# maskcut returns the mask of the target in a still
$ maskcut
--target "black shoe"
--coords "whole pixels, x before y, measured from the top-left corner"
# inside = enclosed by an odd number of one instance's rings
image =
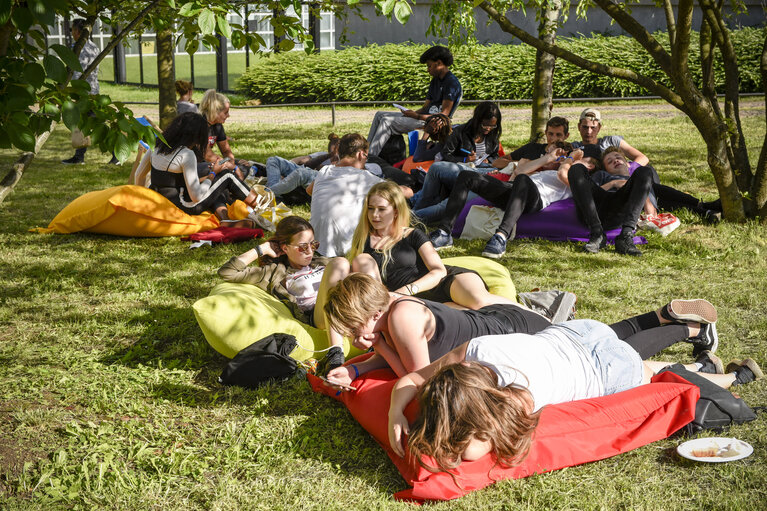
[[[603,232],[595,234],[591,234],[589,240],[583,248],[584,252],[595,254],[599,252],[602,248],[606,247],[607,239]]]
[[[712,210],[706,209],[702,214],[703,219],[708,223],[714,225],[712,224],[717,224],[721,221],[722,217],[722,213]]]
[[[715,323],[702,325],[699,334],[695,337],[687,340],[694,345],[693,352],[693,357],[696,357],[705,351],[715,353],[718,347],[718,335]]]
[[[84,158],[83,158],[76,155],[68,159],[62,160],[61,163],[66,164],[80,164],[84,163]]]
[[[642,252],[634,245],[633,240],[633,236],[629,234],[619,234],[615,239],[615,249],[617,253],[626,255],[635,256],[641,256]]]
[[[749,358],[744,360],[735,360],[729,363],[725,369],[726,373],[734,372],[736,377],[735,382],[731,385],[739,385],[749,383],[763,378],[764,376],[762,371],[756,362]]]
[[[120,165],[120,161],[113,155],[111,159],[108,163],[110,165]]]
[[[317,374],[324,376],[331,370],[341,366],[345,360],[344,354],[342,348],[338,346],[333,346],[328,351],[323,359],[318,364]]]
[[[717,199],[713,201],[700,201],[699,206],[705,209],[714,211],[719,213],[723,212],[721,201],[721,199]]]
[[[696,359],[695,362],[702,365],[698,372],[710,374],[724,374],[724,367],[721,359],[708,350],[704,350]]]

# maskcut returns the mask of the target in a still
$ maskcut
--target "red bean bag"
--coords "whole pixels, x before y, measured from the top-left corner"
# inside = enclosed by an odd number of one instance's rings
[[[510,468],[495,467],[491,454],[472,462],[463,462],[454,472],[459,487],[448,473],[433,473],[423,468],[409,455],[402,459],[392,452],[388,443],[388,411],[391,393],[396,377],[390,369],[370,371],[354,381],[357,392],[347,392],[337,396],[317,378],[310,374],[309,381],[314,391],[326,394],[344,403],[356,420],[374,437],[397,467],[410,488],[394,494],[396,499],[421,502],[425,501],[454,499],[503,479],[515,479],[607,458],[667,437],[694,419],[700,389],[675,375],[664,373],[653,379],[653,383],[613,395],[547,406],[543,410],[529,455],[521,464]],[[417,412],[417,405],[414,400],[405,411],[411,423]],[[433,460],[427,459],[427,463],[434,465]],[[369,355],[362,355],[353,361]]]

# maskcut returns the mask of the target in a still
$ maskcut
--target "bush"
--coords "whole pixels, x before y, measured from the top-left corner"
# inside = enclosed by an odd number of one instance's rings
[[[330,101],[377,101],[422,100],[430,80],[418,59],[428,45],[406,44],[386,44],[351,48],[308,55],[299,51],[272,55],[261,59],[241,76],[238,85],[242,92],[265,103],[284,103]],[[465,99],[527,99],[531,98],[536,50],[526,45],[465,45],[454,49],[455,63],[452,69],[463,85]],[[633,38],[622,36],[593,35],[585,38],[559,38],[559,45],[585,58],[606,64],[616,63],[670,86],[668,79]],[[650,93],[633,83],[591,73],[559,59],[555,73],[554,95],[561,98],[645,96]],[[759,65],[764,37],[764,28],[744,28],[731,32],[739,63],[741,92],[762,92]],[[699,84],[701,79],[698,34],[692,33],[689,64],[693,78]],[[667,33],[660,32],[654,35],[665,47],[669,47]],[[717,70],[722,71],[721,55],[716,62]],[[720,80],[716,86],[721,93],[725,84]],[[610,62],[604,56],[610,55]]]

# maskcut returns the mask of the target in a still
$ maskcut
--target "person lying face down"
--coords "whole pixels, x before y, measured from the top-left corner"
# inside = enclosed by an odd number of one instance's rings
[[[608,326],[594,320],[576,320],[553,325],[534,335],[520,334],[499,335],[476,338],[458,347],[436,362],[399,380],[392,391],[388,425],[390,445],[395,453],[404,457],[403,438],[407,434],[409,451],[426,468],[433,471],[447,471],[459,465],[463,460],[476,460],[492,451],[497,462],[505,466],[514,466],[527,456],[542,408],[548,405],[618,393],[650,382],[650,377],[673,362],[642,361],[636,352],[620,340]],[[707,374],[695,363],[684,367],[724,388],[750,382],[763,377],[762,371],[753,359],[729,363],[724,375],[718,368]],[[420,414],[411,427],[404,415],[405,406],[416,396],[420,405]],[[422,461],[423,454],[434,458],[437,466],[430,466]]]

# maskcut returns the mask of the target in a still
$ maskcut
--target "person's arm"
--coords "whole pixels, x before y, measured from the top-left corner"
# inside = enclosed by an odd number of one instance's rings
[[[389,366],[384,358],[376,352],[369,358],[362,362],[340,366],[331,370],[327,374],[327,379],[346,385],[351,385],[354,380],[357,376],[357,372],[361,375],[367,372],[388,367]],[[344,390],[339,387],[336,388],[339,390]],[[355,366],[357,370],[355,373]]]
[[[403,194],[406,199],[412,198],[414,194],[413,190],[409,187],[403,185],[399,185],[400,188]]]
[[[426,99],[423,105],[419,109],[415,110],[408,110],[402,111],[402,114],[407,117],[420,120],[424,120],[430,116],[429,109],[431,102],[429,99]]]
[[[421,386],[433,375],[444,366],[459,363],[465,361],[468,343],[463,343],[436,361],[417,371],[409,373],[398,380],[392,391],[390,403],[388,428],[390,445],[393,451],[401,457],[405,455],[402,443],[404,435],[409,434],[409,424],[404,414],[404,410],[416,396]]]
[[[447,274],[446,269],[440,257],[431,242],[427,241],[418,248],[418,255],[424,263],[429,272],[418,279],[394,291],[402,294],[411,295],[411,286],[416,285],[419,292],[433,289]]]
[[[310,185],[306,188],[306,192],[310,197],[313,193],[313,191],[315,183],[313,180],[313,182],[309,184]]]
[[[649,162],[649,158],[640,151],[629,144],[623,139],[620,144],[620,148],[626,155],[629,159],[637,163],[641,166],[647,165]]]
[[[391,345],[401,363],[404,368],[404,373],[397,376],[403,376],[408,372],[416,371],[430,364],[430,360],[428,348],[428,339],[424,336],[430,314],[423,304],[411,301],[396,301],[390,306],[388,320],[388,327]]]
[[[235,158],[230,146],[228,139],[223,139],[225,140],[217,141],[217,145],[222,156],[223,157],[229,157],[233,165]]]
[[[268,286],[270,276],[274,269],[274,264],[269,264],[262,266],[249,266],[263,255],[275,258],[282,254],[271,241],[266,241],[238,256],[233,257],[222,266],[218,271],[218,275],[225,281],[239,283],[247,283],[259,286],[265,290]]]
[[[139,163],[134,169],[129,179],[129,184],[132,184],[144,187],[145,185],[147,175],[151,169],[150,163],[151,159],[152,151],[146,151]]]
[[[442,154],[443,161],[447,161],[457,163],[466,161],[467,154],[461,151],[463,140],[462,133],[464,125],[460,126],[462,127],[455,128],[446,141],[441,152]],[[471,146],[464,148],[471,152]]]
[[[305,163],[299,164],[311,168],[315,170],[319,170],[322,166],[325,161],[331,158],[332,154],[326,152],[321,154],[320,154],[313,158],[308,159]]]
[[[520,160],[512,175],[515,177],[521,174],[531,174],[539,170],[545,166],[556,161],[561,154],[558,154],[560,150],[557,150],[546,154],[534,160],[524,159]]]

